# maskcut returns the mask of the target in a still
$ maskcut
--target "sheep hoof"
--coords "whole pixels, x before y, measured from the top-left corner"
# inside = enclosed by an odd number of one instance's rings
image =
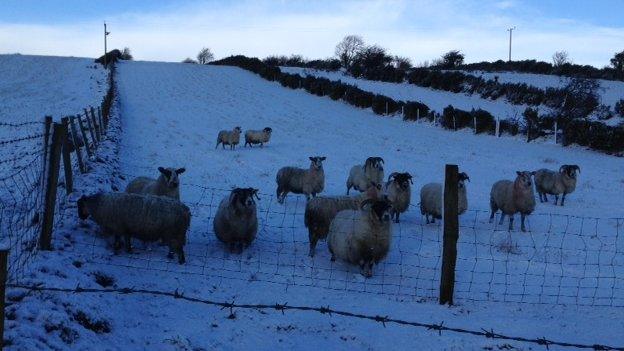
[[[336,261],[336,259],[334,255],[332,253],[332,255],[330,259],[332,262]]]

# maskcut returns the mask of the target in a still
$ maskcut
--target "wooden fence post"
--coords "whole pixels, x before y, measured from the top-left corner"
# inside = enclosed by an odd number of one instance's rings
[[[89,146],[89,140],[86,133],[85,128],[82,122],[82,118],[79,114],[75,117],[77,118],[79,127],[81,131],[81,135],[82,135],[86,151],[87,151],[87,155],[90,157],[92,156],[92,152]]]
[[[62,143],[65,136],[64,129],[62,124],[54,123],[51,149],[50,153],[50,157],[47,186],[44,207],[44,213],[42,227],[39,242],[40,249],[45,250],[51,250],[52,229],[53,229],[55,205],[56,200]]]
[[[93,126],[87,109],[85,107],[84,112],[84,114],[86,118],[87,124],[87,126],[89,130],[90,136],[91,134],[94,150],[97,146],[97,143],[96,134]]]
[[[5,309],[6,285],[8,278],[8,274],[7,270],[8,266],[8,260],[9,250],[0,250],[0,350],[2,350],[4,345],[4,331]]]
[[[444,224],[443,253],[441,273],[439,304],[453,304],[453,297],[455,278],[455,270],[457,254],[457,244],[459,233],[458,202],[458,166],[446,164],[445,173],[444,204]]]
[[[40,184],[45,184],[45,180],[47,161],[48,157],[49,143],[50,132],[52,124],[52,117],[50,116],[45,116],[45,122],[44,139],[43,146],[42,177],[42,183]]]
[[[82,153],[79,145],[78,144],[78,139],[79,139],[74,121],[75,116],[70,116],[69,121],[72,139],[74,146],[74,148],[78,162],[79,168],[81,173],[85,173],[86,171],[84,163],[82,157]],[[84,140],[83,143],[85,143]]]
[[[106,129],[106,124],[103,119],[103,117],[101,111],[101,107],[99,107],[97,108],[97,112],[98,120],[100,125],[101,135],[102,137],[105,133]]]
[[[64,168],[65,185],[66,189],[66,194],[69,195],[73,190],[73,178],[71,160],[70,152],[69,147],[68,119],[67,117],[63,117],[61,121],[62,121],[62,125],[64,137],[62,140],[62,152]]]
[[[93,121],[93,123],[95,130],[98,142],[101,141],[101,136],[102,134],[101,129],[101,125],[96,117],[95,112],[93,107],[90,107],[91,116]]]

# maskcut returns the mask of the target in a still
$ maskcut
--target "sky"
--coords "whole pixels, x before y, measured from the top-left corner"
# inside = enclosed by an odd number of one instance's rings
[[[107,22],[109,31],[108,48],[130,47],[136,60],[167,61],[179,62],[187,57],[194,57],[202,47],[209,47],[217,58],[238,54],[261,57],[278,54],[282,55],[299,54],[307,58],[326,58],[334,55],[334,46],[347,34],[361,35],[367,44],[377,44],[387,49],[391,54],[409,57],[416,64],[431,60],[450,50],[459,49],[465,54],[467,62],[506,60],[508,55],[509,35],[507,28],[514,27],[512,45],[512,59],[535,59],[549,61],[555,51],[566,50],[574,63],[604,67],[615,53],[624,50],[624,0],[523,0],[411,0],[312,1],[260,0],[256,1],[138,0],[133,1],[23,0],[0,0],[0,53],[95,57],[103,53],[103,21]]]

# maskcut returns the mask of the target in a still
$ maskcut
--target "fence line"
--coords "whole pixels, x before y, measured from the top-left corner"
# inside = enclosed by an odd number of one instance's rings
[[[451,332],[495,339],[524,342],[544,346],[557,346],[596,350],[617,350],[624,351],[624,347],[612,346],[604,344],[585,344],[552,340],[545,337],[533,338],[507,335],[496,332],[492,329],[483,328],[479,330],[448,326],[443,321],[437,324],[424,322],[411,321],[380,315],[372,315],[331,308],[330,306],[324,306],[318,307],[302,305],[290,305],[286,303],[262,304],[240,303],[213,300],[187,296],[177,290],[171,292],[145,289],[123,288],[108,289],[96,288],[66,288],[39,286],[28,286],[13,284],[8,284],[9,287],[38,292],[58,292],[78,294],[84,293],[129,295],[130,294],[137,294],[167,297],[190,302],[216,306],[229,311],[230,316],[234,316],[234,309],[268,310],[284,313],[285,311],[314,312],[331,316],[336,315],[344,317],[366,320],[381,323],[385,328],[392,324],[437,331],[440,336],[442,332]]]

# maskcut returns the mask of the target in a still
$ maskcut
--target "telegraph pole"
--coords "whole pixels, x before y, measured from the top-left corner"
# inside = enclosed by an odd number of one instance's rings
[[[107,51],[107,36],[111,33],[107,31],[107,25],[105,21],[104,23],[104,67],[107,68],[107,55],[106,57]]]
[[[511,57],[512,39],[512,33],[516,28],[515,26],[511,28],[508,28],[507,30],[509,33],[509,57],[508,61],[511,62]]]

